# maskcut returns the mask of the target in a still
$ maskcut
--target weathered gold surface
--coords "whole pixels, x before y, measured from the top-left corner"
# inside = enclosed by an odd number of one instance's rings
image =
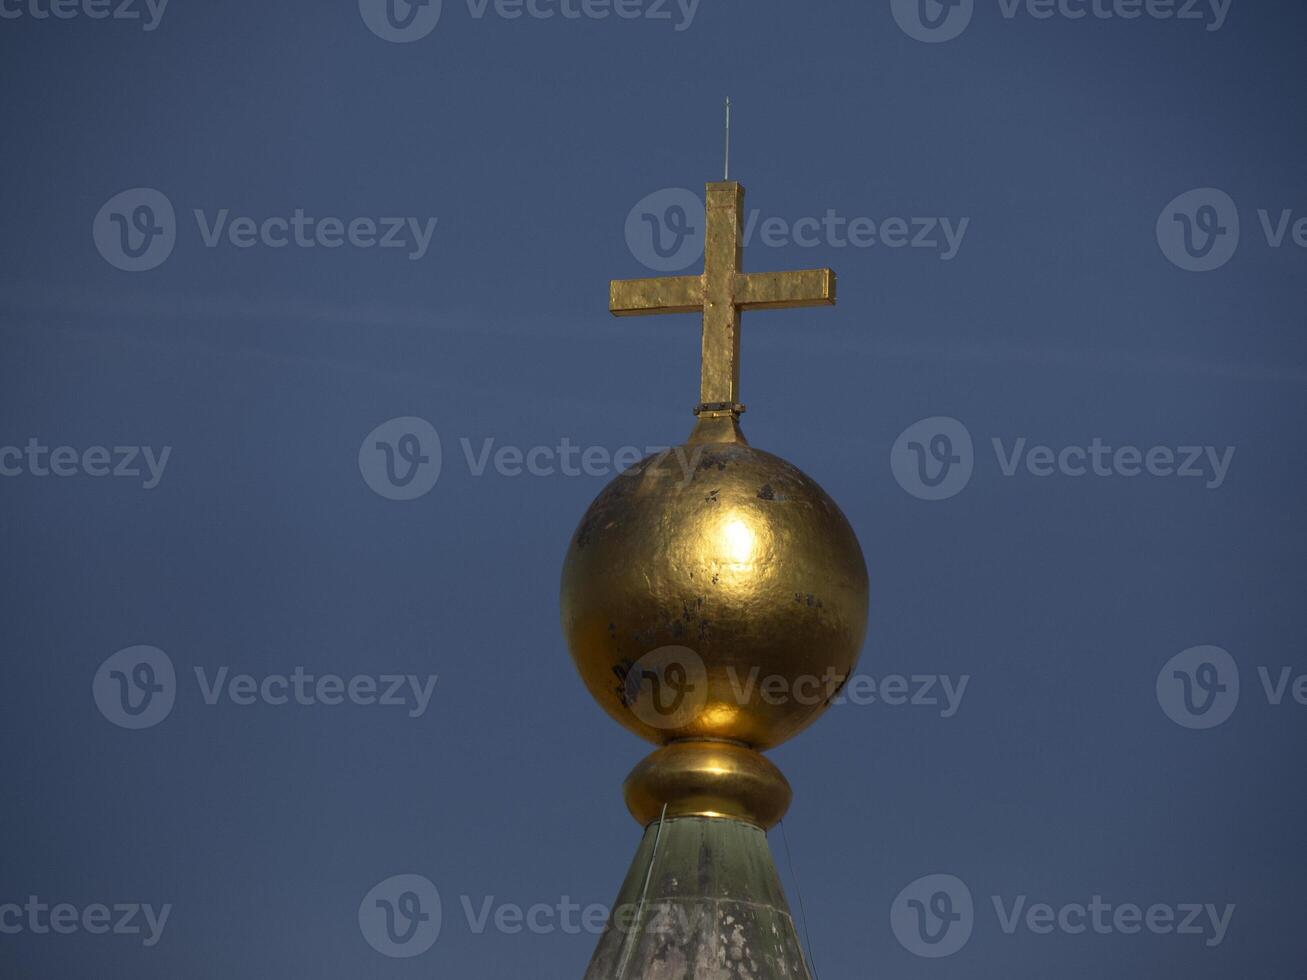
[[[682,741],[660,748],[643,760],[626,779],[623,790],[627,807],[638,822],[645,826],[663,814],[665,804],[667,819],[686,816],[725,817],[745,821],[766,830],[775,825],[787,811],[792,798],[792,788],[778,768],[758,752],[731,742],[711,741]]]
[[[723,407],[737,416],[744,409],[739,400],[740,313],[747,310],[775,309],[834,304],[835,300],[835,273],[829,269],[764,273],[742,273],[743,206],[744,189],[738,182],[726,181],[706,184],[704,267],[703,275],[615,281],[610,282],[610,311],[617,316],[702,311],[702,363],[700,407]]]
[[[742,442],[694,442],[648,460],[614,479],[589,508],[572,539],[564,567],[561,596],[563,628],[576,665],[591,694],[616,720],[652,742],[716,736],[764,748],[783,742],[817,717],[849,676],[861,648],[868,606],[868,577],[858,540],[837,505],[815,482],[786,461]],[[700,427],[719,426],[718,439],[735,430],[733,418],[700,421]]]

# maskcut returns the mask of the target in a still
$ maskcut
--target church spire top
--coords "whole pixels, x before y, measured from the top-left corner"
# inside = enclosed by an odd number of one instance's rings
[[[700,275],[610,281],[610,310],[616,316],[701,312],[702,362],[698,422],[686,445],[646,459],[611,481],[585,512],[569,545],[561,582],[562,625],[574,663],[591,696],[616,721],[659,747],[633,769],[622,788],[627,807],[646,833],[618,901],[632,916],[613,915],[585,980],[697,980],[747,974],[755,980],[810,980],[794,925],[777,880],[765,832],[781,820],[791,800],[790,784],[763,752],[793,737],[823,714],[850,676],[862,647],[868,608],[868,575],[857,537],[836,504],[816,482],[787,461],[749,445],[740,432],[740,322],[744,311],[834,304],[836,275],[829,269],[756,273],[742,271],[744,187],[730,179],[706,185],[703,271]],[[742,674],[768,681],[741,685]]]

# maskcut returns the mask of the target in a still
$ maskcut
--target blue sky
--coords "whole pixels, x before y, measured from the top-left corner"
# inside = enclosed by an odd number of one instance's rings
[[[786,825],[821,976],[1289,976],[1305,953],[1293,906],[1301,890],[1303,629],[1302,276],[1307,250],[1300,8],[1256,3],[748,3],[523,4],[249,3],[96,5],[3,0],[0,33],[5,180],[0,183],[0,488],[4,533],[5,840],[0,945],[6,975],[140,977],[580,977],[597,939],[560,909],[611,902],[638,841],[618,787],[648,748],[597,710],[576,678],[558,628],[557,579],[570,534],[624,447],[671,446],[688,435],[699,376],[695,317],[610,318],[607,279],[648,275],[652,240],[629,235],[722,175],[721,98],[734,99],[732,166],[754,220],[747,269],[836,268],[839,305],[747,316],[742,366],[749,440],[800,465],[837,499],[861,539],[872,582],[861,696],[772,754],[797,791]],[[364,898],[397,875],[422,876],[441,896],[440,936],[416,956],[379,953],[358,917]],[[919,955],[890,924],[913,883],[940,873],[965,884],[974,905],[969,939],[946,959]],[[1076,923],[1075,905],[1233,907],[1223,930],[1181,934],[1120,924],[1078,932],[1012,912],[1021,898]],[[88,929],[86,909],[133,903],[171,909],[158,935]],[[163,718],[115,710],[115,682],[167,686]],[[295,698],[295,670],[342,678],[338,705]],[[76,929],[42,935],[28,898],[76,909]],[[929,678],[938,703],[893,704],[896,678]],[[535,906],[548,928],[512,930],[513,910]],[[413,484],[366,447],[385,437]]]

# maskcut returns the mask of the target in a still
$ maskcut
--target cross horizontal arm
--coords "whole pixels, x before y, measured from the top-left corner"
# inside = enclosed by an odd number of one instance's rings
[[[610,282],[610,312],[616,316],[650,315],[665,313],[701,312],[704,305],[702,276],[680,276],[629,280],[614,280]]]
[[[836,276],[830,268],[800,271],[736,274],[734,294],[736,304],[743,310],[778,309],[835,304]]]

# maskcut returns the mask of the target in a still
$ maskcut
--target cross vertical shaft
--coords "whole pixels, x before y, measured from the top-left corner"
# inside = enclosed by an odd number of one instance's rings
[[[704,262],[704,290],[700,411],[730,411],[738,415],[744,408],[739,403],[741,310],[734,301],[735,276],[741,271],[743,247],[743,188],[735,182],[708,183],[706,190]]]

